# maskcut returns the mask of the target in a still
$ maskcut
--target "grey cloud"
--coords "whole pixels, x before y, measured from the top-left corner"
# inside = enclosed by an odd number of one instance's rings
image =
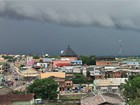
[[[53,22],[59,24],[70,26],[90,26],[107,27],[125,29],[140,30],[140,22],[136,22],[135,19],[140,17],[138,10],[140,2],[138,1],[133,1],[133,2],[129,0],[115,2],[107,0],[106,1],[106,2],[101,0],[97,1],[96,0],[90,1],[82,1],[84,2],[76,1],[65,1],[57,0],[57,2],[53,1],[45,0],[42,1],[38,0],[29,0],[31,1],[25,0],[0,0],[0,15],[1,17],[5,17],[11,19],[17,19],[21,20],[23,19],[27,19],[46,22]]]

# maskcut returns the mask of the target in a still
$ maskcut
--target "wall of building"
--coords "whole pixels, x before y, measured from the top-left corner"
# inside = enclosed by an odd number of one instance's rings
[[[118,87],[119,86],[101,86],[103,87],[99,87],[97,88],[98,92],[103,93],[109,92],[114,93],[119,93],[120,91]]]
[[[34,99],[30,101],[12,101],[11,105],[33,105],[34,103]]]
[[[71,62],[69,61],[57,60],[58,61],[53,61],[52,63],[53,67],[59,67],[66,66],[70,66],[71,64]]]
[[[95,75],[95,79],[102,79],[104,77],[101,75]]]
[[[114,72],[113,75],[114,78],[121,78],[121,72]]]
[[[75,60],[71,62],[71,65],[75,66],[78,65],[82,65],[82,60]]]
[[[65,86],[68,87],[72,87],[73,83],[72,81],[65,81]]]
[[[48,63],[37,63],[37,66],[40,66],[46,68],[48,67]]]
[[[99,66],[118,66],[119,65],[118,62],[110,61],[96,61],[96,65]]]
[[[107,66],[108,65],[109,66],[113,63],[109,61],[96,61],[96,65],[99,66]]]
[[[61,60],[65,60],[72,61],[77,60],[77,57],[61,57]]]

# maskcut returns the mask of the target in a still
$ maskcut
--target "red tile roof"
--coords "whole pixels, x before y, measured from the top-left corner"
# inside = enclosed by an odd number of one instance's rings
[[[33,99],[34,98],[34,94],[9,94],[7,95],[0,95],[0,105],[10,105],[7,103],[11,103],[13,101],[29,101]]]

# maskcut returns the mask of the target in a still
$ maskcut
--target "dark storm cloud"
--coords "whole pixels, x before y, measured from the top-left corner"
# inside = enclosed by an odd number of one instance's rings
[[[107,27],[123,29],[140,30],[140,21],[139,19],[140,15],[139,13],[140,1],[136,1],[126,0],[122,1],[118,0],[113,1],[109,0],[104,0],[106,1],[100,0],[86,0],[88,1],[82,0],[71,1],[69,0],[64,1],[62,0],[57,0],[53,1],[47,0],[0,0],[0,15],[1,17],[5,17],[11,19],[21,19],[19,20],[25,19],[29,19],[31,20],[51,22],[64,25],[73,26],[90,26]]]

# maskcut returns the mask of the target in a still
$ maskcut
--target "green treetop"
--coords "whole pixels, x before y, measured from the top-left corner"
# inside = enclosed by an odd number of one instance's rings
[[[32,84],[27,87],[27,93],[34,93],[37,98],[40,98],[52,100],[57,98],[57,95],[58,91],[57,93],[58,85],[53,79],[54,78],[46,78],[44,79],[39,79],[35,80]]]

